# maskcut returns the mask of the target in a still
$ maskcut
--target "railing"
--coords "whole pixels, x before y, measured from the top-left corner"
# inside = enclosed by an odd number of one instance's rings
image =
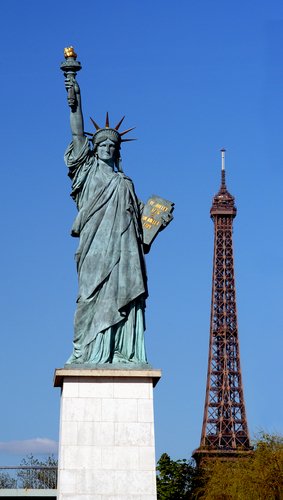
[[[57,489],[57,467],[51,466],[0,466],[0,489]]]

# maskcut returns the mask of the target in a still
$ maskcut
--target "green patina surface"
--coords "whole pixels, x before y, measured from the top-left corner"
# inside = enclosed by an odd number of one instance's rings
[[[101,128],[92,120],[96,130],[90,139],[85,136],[80,89],[75,77],[75,71],[81,68],[74,63],[74,57],[69,57],[61,67],[65,75],[65,85],[67,90],[73,139],[65,154],[65,159],[72,182],[72,190],[71,195],[77,205],[78,213],[72,228],[72,236],[80,238],[76,255],[79,289],[74,329],[74,349],[66,365],[91,365],[110,364],[131,367],[135,365],[148,367],[144,341],[145,320],[144,316],[146,299],[148,294],[144,253],[150,249],[149,242],[143,239],[142,217],[144,204],[137,199],[133,183],[122,171],[121,163],[120,148],[125,132],[118,132],[122,121],[114,128],[110,128],[107,114],[105,127]],[[172,218],[172,214],[162,214],[161,230]]]

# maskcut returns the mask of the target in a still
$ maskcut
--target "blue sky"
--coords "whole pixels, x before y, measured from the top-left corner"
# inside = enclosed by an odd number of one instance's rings
[[[138,141],[123,145],[123,169],[134,181],[138,196],[145,201],[153,193],[176,202],[174,222],[158,237],[147,259],[150,297],[148,301],[146,338],[149,361],[164,373],[155,391],[156,455],[166,451],[174,458],[190,457],[192,450],[199,445],[205,393],[208,347],[213,243],[213,226],[209,214],[212,199],[220,184],[220,148],[226,147],[227,186],[236,199],[238,214],[234,224],[234,243],[240,346],[248,424],[252,436],[261,429],[271,432],[282,432],[282,317],[283,261],[282,253],[283,109],[283,5],[279,0],[234,2],[201,0],[129,0],[101,2],[34,2],[6,1],[1,10],[1,52],[2,184],[1,307],[2,353],[0,366],[1,396],[0,464],[15,464],[29,451],[48,453],[56,449],[59,424],[59,391],[52,386],[54,368],[63,366],[71,351],[77,282],[73,256],[77,243],[69,234],[75,212],[63,158],[64,150],[70,139],[69,114],[60,66],[64,46],[74,45],[83,67],[78,77],[82,93],[86,130],[91,130],[90,115],[101,124],[108,110],[112,124],[125,114],[125,128],[136,126],[134,134]]]

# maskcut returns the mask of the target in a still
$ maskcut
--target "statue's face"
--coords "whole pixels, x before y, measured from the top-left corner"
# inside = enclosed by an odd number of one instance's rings
[[[109,161],[114,161],[115,156],[116,148],[117,147],[115,143],[109,139],[106,140],[98,144],[97,149],[97,154],[99,159],[106,162]]]

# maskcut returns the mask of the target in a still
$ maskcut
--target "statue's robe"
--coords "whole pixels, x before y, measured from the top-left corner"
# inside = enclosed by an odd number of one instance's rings
[[[72,235],[81,239],[76,254],[79,288],[75,318],[74,351],[67,363],[109,363],[124,362],[147,363],[144,345],[144,311],[147,294],[147,283],[142,240],[142,231],[140,219],[140,209],[132,181],[122,173],[113,171],[110,167],[100,165],[89,146],[89,142],[87,138],[79,154],[74,155],[72,142],[65,153],[65,161],[69,169],[69,175],[72,180],[72,195],[77,205],[78,213],[72,228]]]

